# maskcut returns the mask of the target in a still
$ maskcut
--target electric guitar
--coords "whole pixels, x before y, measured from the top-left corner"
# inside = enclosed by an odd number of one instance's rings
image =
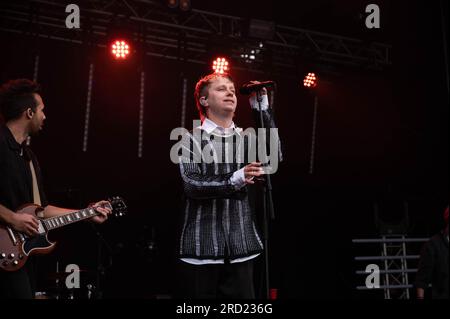
[[[23,267],[30,255],[47,254],[54,249],[56,242],[51,242],[48,238],[49,231],[93,217],[100,214],[94,208],[90,207],[60,216],[42,219],[36,215],[45,208],[35,204],[25,204],[17,210],[16,214],[26,214],[37,216],[39,224],[37,235],[31,236],[21,233],[4,224],[0,224],[0,269],[7,271],[16,271]],[[122,198],[118,197],[109,198],[107,203],[100,206],[112,209],[112,215],[118,217],[123,216],[126,212],[127,208]]]

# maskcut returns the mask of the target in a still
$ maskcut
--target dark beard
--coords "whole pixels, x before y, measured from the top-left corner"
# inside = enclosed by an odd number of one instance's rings
[[[40,126],[36,128],[32,127],[30,129],[28,133],[28,134],[30,137],[34,137],[34,136],[38,135],[41,130],[40,127],[42,126]]]

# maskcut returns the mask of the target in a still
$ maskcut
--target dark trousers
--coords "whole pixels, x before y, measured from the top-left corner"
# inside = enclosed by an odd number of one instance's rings
[[[255,299],[254,283],[253,276],[253,259],[245,262],[235,263],[216,264],[196,265],[189,264],[182,261],[180,266],[181,270],[180,286],[181,298],[208,299],[226,298],[233,299]]]
[[[18,270],[13,272],[0,271],[0,299],[33,299],[34,297],[35,283],[33,261],[29,260],[25,266]]]

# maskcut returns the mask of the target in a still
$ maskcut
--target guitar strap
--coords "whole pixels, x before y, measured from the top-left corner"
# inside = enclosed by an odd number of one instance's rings
[[[33,195],[33,200],[34,204],[41,206],[41,200],[38,186],[37,181],[36,175],[34,167],[32,160],[30,160],[29,163],[32,177]],[[39,212],[41,213],[38,213],[38,217],[43,217],[43,216],[39,216],[39,214],[42,214],[43,215],[43,211]]]

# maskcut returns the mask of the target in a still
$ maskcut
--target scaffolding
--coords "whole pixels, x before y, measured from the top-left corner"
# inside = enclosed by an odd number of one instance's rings
[[[407,252],[407,243],[422,243],[428,241],[430,238],[408,238],[404,235],[384,235],[379,238],[373,239],[352,239],[353,244],[380,244],[380,255],[376,256],[355,256],[354,260],[360,262],[372,262],[379,266],[379,274],[382,280],[382,284],[377,287],[369,287],[366,285],[358,285],[355,289],[362,290],[383,289],[385,299],[411,299],[410,289],[415,286],[409,282],[409,274],[417,272],[417,268],[408,268],[408,261],[417,261],[421,255],[409,255]],[[365,270],[357,270],[355,275],[369,275]]]
[[[325,66],[353,66],[379,70],[391,65],[391,45],[375,42],[369,42],[358,39],[288,26],[273,24],[273,36],[266,39],[258,39],[248,35],[249,21],[240,17],[193,9],[181,14],[169,9],[162,1],[140,0],[93,0],[85,1],[80,4],[80,29],[69,29],[64,25],[68,14],[64,11],[66,4],[51,0],[32,0],[28,1],[0,1],[0,30],[35,37],[69,42],[73,44],[82,44],[88,41],[98,47],[106,47],[108,43],[108,34],[115,19],[125,20],[134,40],[142,43],[146,55],[201,64],[209,63],[209,55],[211,51],[211,43],[219,38],[221,43],[225,43],[230,50],[231,56],[235,60],[234,67],[257,72],[266,69],[268,58],[274,73],[288,72],[293,73],[298,69],[299,60],[304,59],[305,51],[314,57],[315,63]],[[262,42],[264,46],[262,54],[257,55],[252,63],[247,63],[240,58],[244,47],[259,49]]]

